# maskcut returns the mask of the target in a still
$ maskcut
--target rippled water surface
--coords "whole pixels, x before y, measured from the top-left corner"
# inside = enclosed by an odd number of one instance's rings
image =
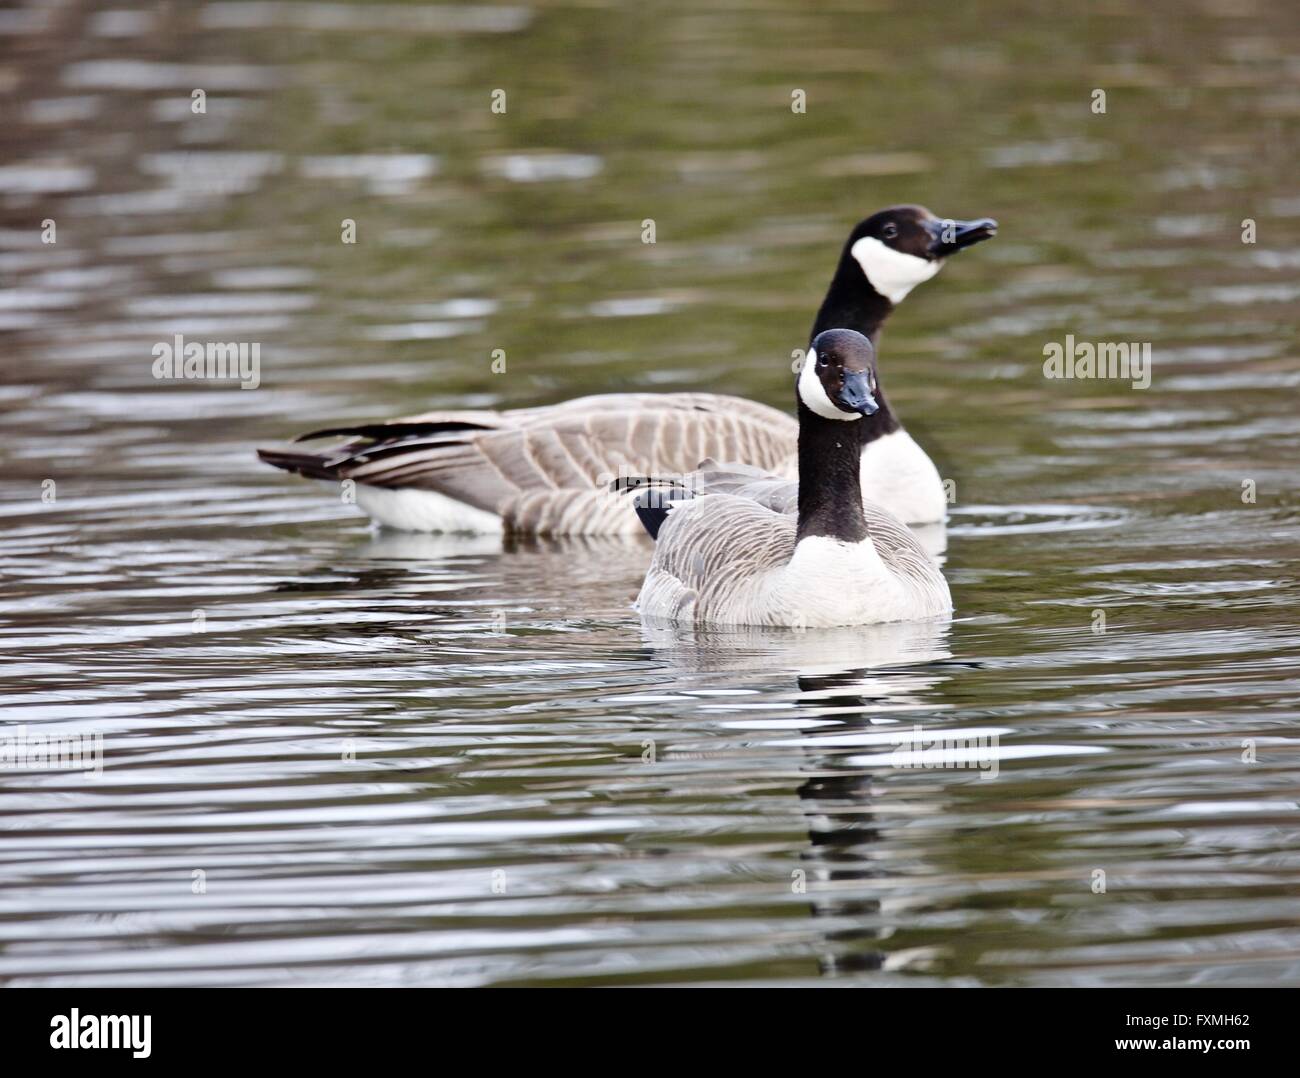
[[[402,3],[218,2],[111,7],[70,0],[0,10],[0,330],[3,340],[3,734],[103,734],[104,772],[0,770],[0,979],[11,985],[846,983],[886,985],[1300,984],[1300,587],[1297,123],[1300,78],[1294,10],[1262,0],[1109,4],[1089,18],[1071,4],[808,4],[428,6]],[[998,217],[1003,231],[914,292],[884,334],[881,366],[895,405],[957,490],[946,553],[959,614],[951,626],[703,634],[643,626],[629,607],[651,552],[648,541],[520,541],[378,534],[335,492],[258,466],[253,448],[313,426],[437,407],[524,405],[613,389],[704,388],[790,406],[789,370],[850,224],[896,201],[923,201],[942,215]],[[174,336],[261,344],[260,388],[153,380],[151,347]],[[1045,380],[1042,348],[1065,337],[1152,342],[1153,385]],[[996,739],[997,769],[896,766],[899,740],[914,728]]]

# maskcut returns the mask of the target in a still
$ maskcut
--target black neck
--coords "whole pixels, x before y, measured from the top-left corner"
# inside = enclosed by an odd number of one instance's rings
[[[840,421],[815,415],[800,399],[798,407],[799,419],[798,458],[799,474],[797,539],[824,536],[848,542],[857,542],[867,537],[860,483],[861,444],[856,429],[863,420]]]
[[[851,253],[850,245],[846,244],[827,292],[814,323],[810,340],[823,331],[837,328],[852,329],[868,337],[874,346],[882,325],[894,309],[894,305],[885,297],[876,291],[867,280],[863,271]]]
[[[884,322],[894,310],[894,305],[872,287],[846,244],[832,281],[813,325],[810,341],[825,330],[840,328],[855,330],[870,339],[873,347],[878,345],[879,335]],[[877,369],[877,387],[875,395],[880,407],[876,413],[853,423],[860,446],[901,429],[901,424],[891,409],[881,387]]]

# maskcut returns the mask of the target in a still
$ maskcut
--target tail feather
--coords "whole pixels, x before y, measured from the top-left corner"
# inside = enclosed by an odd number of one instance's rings
[[[692,499],[695,492],[678,478],[651,476],[621,476],[610,484],[610,490],[621,493],[637,491],[633,503],[638,519],[651,537],[657,540],[659,532],[674,504]]]
[[[359,425],[316,430],[295,437],[294,443],[322,438],[347,436],[353,439],[324,450],[312,452],[283,448],[258,448],[258,456],[264,463],[309,478],[336,480],[346,477],[354,467],[390,457],[398,457],[423,448],[450,447],[464,443],[458,435],[464,432],[493,429],[486,424],[470,421],[438,421],[403,422]]]
[[[680,478],[670,476],[666,477],[647,475],[632,476],[624,475],[611,481],[608,488],[611,492],[620,493],[627,493],[640,490],[650,490],[686,489]]]
[[[338,461],[326,455],[300,452],[289,450],[260,448],[256,451],[262,461],[277,468],[309,478],[333,480],[338,478]]]
[[[434,422],[401,422],[369,424],[315,430],[295,437],[294,441],[299,442],[328,437],[350,436],[370,439],[376,442],[383,442],[455,432],[487,430],[495,429],[487,424],[469,421],[438,421]]]

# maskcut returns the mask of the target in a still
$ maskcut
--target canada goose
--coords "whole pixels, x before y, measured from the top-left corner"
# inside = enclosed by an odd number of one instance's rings
[[[875,353],[869,339],[852,330],[832,329],[816,336],[799,374],[796,390],[799,418],[797,516],[775,511],[746,496],[716,493],[695,497],[691,491],[671,491],[668,499],[655,498],[656,489],[640,494],[635,512],[656,540],[655,554],[636,603],[643,616],[696,624],[823,627],[933,618],[951,613],[950,590],[940,570],[902,522],[881,507],[863,501],[856,424],[879,411]]]
[[[550,406],[502,411],[439,411],[386,422],[329,428],[302,435],[296,441],[347,435],[351,439],[327,450],[261,449],[258,456],[271,465],[312,478],[334,481],[354,480],[357,504],[381,524],[400,530],[554,534],[633,534],[639,527],[619,499],[607,495],[608,481],[619,475],[690,471],[705,458],[741,462],[792,480],[797,473],[797,421],[777,409],[733,397],[699,393],[593,395]],[[887,317],[913,287],[935,275],[948,255],[997,234],[995,220],[943,221],[921,206],[897,206],[865,218],[850,233],[809,337],[834,327],[853,329],[873,339]],[[938,471],[877,394],[882,410],[859,426],[863,457],[862,480],[867,496],[914,524],[943,520],[947,504]]]

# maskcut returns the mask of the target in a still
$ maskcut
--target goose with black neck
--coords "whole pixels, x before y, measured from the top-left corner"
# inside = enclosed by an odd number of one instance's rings
[[[862,496],[856,424],[879,411],[875,352],[868,338],[853,330],[833,329],[817,334],[797,378],[799,482],[796,514],[777,512],[746,496],[675,489],[666,500],[644,492],[637,500],[636,514],[656,540],[655,555],[636,602],[645,618],[706,625],[824,627],[945,617],[952,611],[951,596],[942,572],[902,521]]]
[[[856,330],[878,345],[881,327],[896,306],[918,285],[935,276],[948,256],[996,235],[998,222],[988,217],[971,220],[940,219],[923,206],[896,206],[859,222],[845,243],[828,291],[815,319],[810,338],[835,327]],[[948,499],[938,470],[920,445],[907,432],[878,385],[878,411],[857,424],[862,453],[861,483],[870,496],[912,525],[943,521]]]

